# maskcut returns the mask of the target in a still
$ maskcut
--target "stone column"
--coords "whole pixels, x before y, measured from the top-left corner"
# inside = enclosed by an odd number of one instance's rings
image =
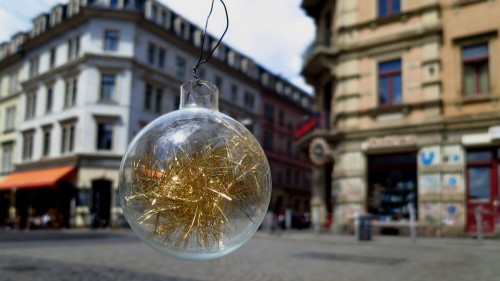
[[[314,165],[312,171],[312,187],[311,210],[311,214],[312,224],[316,233],[323,229],[324,225],[326,222],[326,216],[325,185],[325,175],[324,166],[318,165]]]

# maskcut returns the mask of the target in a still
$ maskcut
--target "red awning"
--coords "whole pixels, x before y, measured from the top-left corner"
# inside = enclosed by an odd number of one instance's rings
[[[0,190],[15,189],[28,188],[51,187],[55,186],[58,181],[66,177],[75,170],[76,166],[64,166],[62,167],[52,168],[36,170],[20,172],[17,172],[9,175],[2,181],[0,181]]]

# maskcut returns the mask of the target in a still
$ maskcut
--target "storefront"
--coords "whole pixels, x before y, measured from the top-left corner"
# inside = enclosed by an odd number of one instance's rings
[[[0,201],[1,217],[1,224],[20,229],[53,227],[52,228],[70,227],[72,223],[71,219],[74,212],[75,198],[76,188],[75,190],[76,168],[73,166],[65,166],[63,167],[51,168],[32,171],[17,172],[9,175],[0,182],[0,189],[2,200]]]
[[[450,236],[477,235],[478,228],[485,236],[500,232],[500,147],[499,138],[495,138],[491,131],[484,133],[450,132],[445,138],[442,134],[396,135],[369,138],[364,140],[344,142],[337,146],[333,176],[334,189],[332,194],[335,198],[334,220],[337,228],[346,231],[352,231],[356,216],[363,214],[372,215],[375,232],[383,234],[409,234],[411,222],[413,217],[420,236]]]

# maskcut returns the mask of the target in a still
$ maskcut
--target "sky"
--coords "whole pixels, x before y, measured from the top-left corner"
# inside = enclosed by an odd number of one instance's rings
[[[300,7],[302,0],[224,0],[228,9],[230,23],[228,32],[224,38],[223,42],[254,60],[275,74],[282,76],[307,92],[312,94],[312,88],[306,84],[300,75],[303,53],[314,37],[314,25],[312,19],[306,16],[304,12]],[[54,4],[69,2],[65,0],[17,0],[13,1],[1,0],[0,5],[0,42],[9,40],[12,35],[20,31],[25,31],[31,29],[31,19],[43,12],[48,12]],[[211,0],[159,0],[164,4],[196,25],[203,27],[210,8]],[[208,32],[216,36],[221,35],[225,27],[224,11],[220,1],[216,0],[214,6],[214,11],[209,22]]]

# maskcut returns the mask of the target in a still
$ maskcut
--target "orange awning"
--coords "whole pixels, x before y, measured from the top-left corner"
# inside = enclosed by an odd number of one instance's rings
[[[2,181],[0,181],[0,190],[15,189],[28,188],[51,187],[55,186],[57,182],[67,176],[75,170],[75,166],[64,166],[62,167],[52,168],[36,170],[20,172],[17,172],[9,175]]]

